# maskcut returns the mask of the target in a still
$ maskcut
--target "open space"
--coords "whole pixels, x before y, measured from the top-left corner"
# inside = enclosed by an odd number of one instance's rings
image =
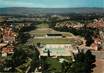
[[[32,44],[36,45],[38,43],[45,44],[43,45],[48,44],[76,44],[77,45],[81,43],[81,41],[76,40],[72,38],[71,39],[65,38],[42,38],[38,39],[29,39],[27,43],[28,44]]]
[[[76,45],[81,43],[81,40],[79,39],[75,39],[74,35],[72,33],[68,32],[61,32],[54,30],[50,28],[48,28],[48,24],[39,24],[37,27],[37,29],[33,30],[30,32],[28,33],[34,36],[31,40],[30,38],[27,43],[30,44],[35,44],[39,43],[44,44],[76,44]],[[61,38],[57,38],[57,36],[53,38],[46,37],[47,34],[62,34],[62,37]],[[43,27],[43,25],[44,25],[44,26]],[[64,36],[64,37],[63,38],[63,36]]]

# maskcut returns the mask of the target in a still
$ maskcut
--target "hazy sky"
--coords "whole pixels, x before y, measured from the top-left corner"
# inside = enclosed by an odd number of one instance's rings
[[[66,8],[71,7],[104,7],[104,0],[0,0],[0,7],[36,7],[51,8],[65,8],[68,7]]]

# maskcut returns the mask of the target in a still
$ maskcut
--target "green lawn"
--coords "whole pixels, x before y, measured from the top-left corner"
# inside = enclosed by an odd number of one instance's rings
[[[64,35],[62,36],[73,37],[73,34],[69,32],[62,32],[56,31],[48,27],[48,24],[39,24],[38,26],[37,24],[37,29],[33,30],[30,32],[29,31],[30,34],[35,36],[36,37],[42,37],[49,33],[60,34]],[[35,44],[39,43],[46,44],[74,44],[72,43],[76,44],[81,43],[77,41],[79,40],[65,38],[49,38],[51,39],[47,38],[42,38],[44,39],[32,39],[29,43]]]
[[[42,23],[35,26],[38,28],[48,28],[50,26],[46,23]]]
[[[36,39],[32,40],[32,43],[35,44],[39,43],[46,44],[76,44],[76,45],[80,43],[81,42],[77,41],[74,39],[61,38],[47,38],[43,39]]]
[[[65,36],[69,36],[69,37],[73,36],[73,34],[69,32],[62,32],[56,31],[50,28],[37,28],[36,30],[32,30],[32,31],[28,33],[35,35],[36,36],[43,36],[49,33],[60,34],[64,35]]]
[[[37,29],[33,30],[30,32],[29,33],[34,35],[37,36],[43,36],[49,33],[53,33],[58,34],[56,33],[60,34],[63,34],[65,36],[72,36],[73,34],[69,32],[63,32],[57,31],[53,29],[49,28],[49,25],[45,23],[40,24],[36,25]]]
[[[47,34],[48,32],[49,34],[49,30],[48,29],[46,30],[45,30],[38,29],[34,30],[28,33],[35,35],[36,36],[43,36]]]

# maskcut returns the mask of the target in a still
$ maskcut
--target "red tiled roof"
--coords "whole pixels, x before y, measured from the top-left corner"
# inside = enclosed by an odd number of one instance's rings
[[[100,19],[102,20],[98,20],[92,23],[90,23],[85,27],[92,28],[104,28],[104,20]]]
[[[6,48],[2,48],[2,52],[3,52],[10,54],[8,53],[13,52],[13,48],[4,47]]]
[[[14,33],[11,29],[10,31],[10,28],[6,29],[4,29],[3,32],[3,36],[8,36],[6,37],[11,36],[9,37],[15,36],[15,31]]]

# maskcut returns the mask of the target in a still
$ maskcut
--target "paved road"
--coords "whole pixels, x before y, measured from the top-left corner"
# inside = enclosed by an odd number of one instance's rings
[[[92,51],[92,54],[96,56],[96,63],[95,61],[96,67],[94,68],[94,72],[92,73],[104,73],[104,51]]]
[[[96,59],[96,63],[95,61],[96,67],[95,66],[94,71],[91,73],[104,73],[104,59]]]

